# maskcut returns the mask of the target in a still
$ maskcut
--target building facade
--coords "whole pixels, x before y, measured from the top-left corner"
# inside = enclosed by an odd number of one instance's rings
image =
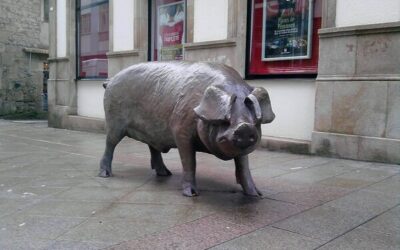
[[[124,68],[140,62],[174,60],[209,61],[225,63],[236,69],[250,85],[264,87],[269,91],[276,118],[273,123],[263,126],[263,145],[275,149],[293,149],[325,155],[354,159],[400,163],[400,35],[400,3],[396,0],[371,1],[353,0],[187,0],[50,0],[50,40],[49,125],[54,127],[96,131],[104,130],[103,90],[102,83]]]
[[[0,3],[0,115],[11,115],[17,113],[23,113],[40,112],[47,109],[46,79],[48,75],[48,66],[47,62],[49,42],[48,26],[49,20],[49,0],[35,0],[31,1],[25,0],[2,0]]]

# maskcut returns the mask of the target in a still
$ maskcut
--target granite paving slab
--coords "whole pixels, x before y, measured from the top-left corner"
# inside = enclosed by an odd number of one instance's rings
[[[365,162],[257,150],[250,155],[250,165],[256,185],[265,195],[260,198],[244,197],[240,185],[236,183],[234,161],[222,161],[211,155],[201,153],[197,154],[197,181],[201,196],[190,198],[181,195],[182,170],[178,151],[174,149],[163,155],[165,163],[174,175],[167,177],[158,177],[150,166],[150,154],[147,145],[125,138],[116,148],[113,169],[114,177],[105,179],[97,177],[100,158],[104,150],[105,135],[101,134],[48,128],[45,121],[16,122],[0,120],[0,249],[207,249],[399,249],[400,215],[400,165]]]

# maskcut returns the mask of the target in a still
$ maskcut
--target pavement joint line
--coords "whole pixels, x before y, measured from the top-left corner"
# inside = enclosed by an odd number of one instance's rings
[[[95,218],[101,219],[101,217],[96,217],[95,214],[91,214],[87,219],[82,221],[82,222],[71,228],[67,230],[54,239],[55,240],[59,239],[61,237],[69,232],[74,230],[83,224],[89,221],[90,219]],[[110,209],[115,205],[118,204],[118,200],[122,199],[125,196],[133,192],[130,192],[124,195],[120,195],[122,196],[115,199],[113,200],[115,201],[111,201],[109,205],[99,209],[99,210],[96,211],[96,214],[98,214],[106,211]],[[72,186],[71,189],[73,188]]]
[[[303,235],[299,233],[290,231],[290,230],[279,228],[272,225],[281,221],[289,218],[298,214],[300,214],[304,212],[313,208],[315,207],[311,207],[311,208],[303,210],[297,213],[281,219],[270,223],[271,224],[264,225],[260,227],[255,227],[254,230],[252,230],[248,232],[237,236],[233,238],[218,244],[205,249],[210,249],[217,246],[236,239],[241,237],[255,232],[265,228],[270,227],[277,229],[286,231],[306,237],[311,239],[315,242],[319,243],[317,240],[305,235]],[[290,202],[275,200],[276,201],[287,203],[304,206],[305,205],[290,203]],[[235,223],[234,223],[236,225],[240,225]],[[272,200],[274,199],[269,199]]]
[[[292,231],[288,229],[282,228],[277,227],[273,225],[269,225],[262,228],[270,227],[273,228],[280,230],[281,230],[295,234],[300,235],[307,238],[312,241],[319,243],[322,243],[323,245],[324,240],[319,238],[314,238],[307,235],[301,234],[302,233]]]
[[[269,167],[274,167],[274,165],[282,165],[282,163],[286,163],[288,162],[300,160],[305,158],[300,158],[298,159],[293,159],[281,161],[275,163],[274,162],[272,166]],[[253,170],[264,168],[265,168],[265,166],[253,167],[251,162],[251,158],[249,161],[250,168]],[[269,158],[272,159],[274,159],[274,157]],[[312,155],[311,157],[313,157]],[[294,172],[293,170],[292,172]]]
[[[89,217],[87,218],[80,223],[79,223],[76,225],[64,231],[56,237],[54,239],[55,241],[58,240],[64,235],[71,231],[72,231],[80,226],[85,223],[89,221],[91,217]]]
[[[374,216],[358,225],[350,229],[339,235],[319,246],[314,249],[315,250],[320,248],[337,239],[340,237],[341,237],[357,228],[358,228],[367,223],[383,214],[396,207],[400,205],[400,203]]]
[[[145,238],[149,236],[156,236],[163,233],[168,231],[176,227],[181,226],[186,224],[195,222],[204,218],[216,215],[219,213],[215,212],[214,212],[201,217],[197,218],[193,220],[184,222],[185,223],[177,224],[173,225],[169,227],[167,227],[159,231],[151,233],[145,234],[135,239],[130,240],[126,240],[110,246],[103,248],[104,249],[108,249],[111,247],[115,247],[131,241],[134,240],[139,240],[143,238]],[[228,223],[236,225],[238,225],[234,223],[228,222]]]
[[[328,179],[333,178],[346,174],[359,171],[360,169],[364,169],[361,167],[353,167],[356,169],[346,171],[326,178],[315,182],[317,184]],[[300,170],[290,171],[286,173],[281,174],[276,176],[271,177],[271,179],[272,179],[283,176],[289,174],[297,172],[299,172],[305,169],[309,169],[324,165],[327,163],[323,163],[321,164],[309,167],[306,167]],[[394,175],[389,176],[381,181],[382,181],[395,175],[397,175],[397,173],[392,174]],[[381,182],[379,181],[372,184],[369,185],[371,185]],[[366,186],[360,188],[360,189],[363,188],[370,186],[368,185]],[[282,193],[281,191],[280,193]],[[279,194],[278,192],[277,194]]]
[[[305,159],[306,157],[306,156],[303,158],[295,159],[285,160],[287,161],[277,162],[272,165],[274,166],[270,166],[273,168],[276,165],[281,165],[285,163],[292,162]],[[307,167],[301,167],[303,168],[298,170],[301,170],[307,169],[313,167],[315,167],[312,165]],[[315,166],[317,166],[322,165],[328,163],[326,162],[324,163],[319,163],[316,165]],[[255,170],[256,169],[264,168],[264,166],[259,167],[251,168]],[[289,172],[298,172],[295,170],[289,170],[291,169],[287,170]],[[314,156],[307,156],[311,158],[316,157]],[[249,162],[249,165],[251,165],[251,162]],[[329,160],[328,161],[328,162],[332,160],[331,159]],[[271,159],[274,159],[272,156]]]
[[[275,228],[282,229],[274,226],[273,225],[282,221],[290,218],[297,215],[308,211],[315,208],[320,207],[334,200],[331,200],[322,203],[316,206],[311,206],[311,207],[300,212],[289,216],[280,220],[276,221],[269,225],[265,225],[268,226],[270,226]],[[368,187],[384,181],[387,179],[391,178],[393,175],[375,183],[370,184],[360,189],[356,189],[348,193],[341,197],[338,197],[340,198],[344,197],[352,193],[359,191]],[[394,206],[375,216],[362,223],[361,224],[346,232],[346,233],[364,224],[369,221],[386,212],[400,205],[400,203]],[[315,249],[317,249],[320,247],[322,247],[322,245],[317,248]],[[297,204],[296,202],[296,205],[300,205],[302,204]],[[322,239],[319,240],[323,241]],[[328,205],[327,205],[327,206],[331,207]],[[325,243],[326,244],[329,242]],[[334,199],[337,200],[338,198],[337,199]]]
[[[361,189],[366,189],[368,187],[379,183],[391,178],[392,177],[396,175],[400,175],[397,173],[395,173],[388,176],[381,180],[368,184],[364,185],[366,186],[361,186],[357,188],[343,188],[345,189],[354,190],[346,194],[347,195],[353,192],[363,190]],[[330,187],[329,185],[319,184],[319,183],[328,179],[337,177],[343,174],[347,174],[351,172],[346,172],[339,175],[333,176],[326,179],[321,180],[315,183],[324,186]],[[358,170],[353,170],[356,171]],[[352,172],[354,171],[350,171]]]
[[[327,164],[329,162],[324,162],[326,163],[323,163],[307,167],[304,167],[301,169],[294,170],[290,171],[290,170],[285,173],[284,173],[271,177],[271,179],[277,178],[285,175],[295,173],[300,172],[304,170],[310,169],[322,166]],[[340,175],[354,171],[357,171],[355,170],[351,170],[344,172],[340,173],[340,174],[325,178],[325,179],[318,181],[319,182],[329,178],[335,177]]]
[[[10,137],[15,138],[23,139],[27,140],[40,142],[49,144],[62,145],[60,146],[74,147],[74,145],[71,145],[62,143],[54,142],[43,140],[35,139],[27,137],[14,135],[8,134],[0,134],[1,135]]]
[[[316,208],[324,205],[330,202],[346,196],[359,191],[367,188],[368,187],[384,181],[394,176],[399,174],[394,174],[394,175],[386,177],[386,178],[374,183],[369,184],[361,188],[353,189],[355,190],[350,189],[348,190],[352,190],[348,193],[347,193],[340,197],[338,197],[335,199],[323,202],[321,204],[314,206],[312,206],[309,208],[300,212],[301,213],[305,212],[314,208]],[[292,204],[305,206],[305,205],[298,203],[293,203],[288,201],[276,200],[277,201],[284,202]],[[286,218],[285,219],[287,219],[298,214],[300,213],[298,213],[296,214],[294,214]],[[284,219],[283,219],[272,223],[274,224],[284,220]],[[276,199],[266,198],[269,199],[274,200]],[[373,192],[375,191],[371,191],[369,192]],[[330,207],[332,206],[326,205]],[[399,205],[398,203],[396,206]],[[394,207],[390,208],[393,209]],[[282,193],[284,192],[279,192]],[[278,192],[277,194],[279,194]]]

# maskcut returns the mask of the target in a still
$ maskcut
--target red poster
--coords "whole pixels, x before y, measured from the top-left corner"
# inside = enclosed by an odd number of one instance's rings
[[[158,6],[157,11],[157,33],[158,39],[157,48],[158,54],[157,56],[159,61],[178,60],[183,60],[183,48],[182,44],[184,39],[185,21],[185,12],[184,8],[185,6],[183,1],[179,2],[175,2]]]
[[[252,0],[251,17],[252,19],[248,68],[247,72],[248,76],[288,75],[295,74],[316,74],[318,70],[319,45],[318,30],[321,26],[321,0]]]

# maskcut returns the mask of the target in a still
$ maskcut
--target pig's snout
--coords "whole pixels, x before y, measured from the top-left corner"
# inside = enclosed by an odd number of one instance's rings
[[[275,115],[273,111],[272,113],[272,109],[267,117],[266,122],[266,123],[270,123],[275,119]]]
[[[245,149],[252,146],[257,143],[257,139],[258,135],[257,136],[257,131],[253,125],[246,123],[240,123],[233,133],[233,144],[237,147],[243,149]]]

